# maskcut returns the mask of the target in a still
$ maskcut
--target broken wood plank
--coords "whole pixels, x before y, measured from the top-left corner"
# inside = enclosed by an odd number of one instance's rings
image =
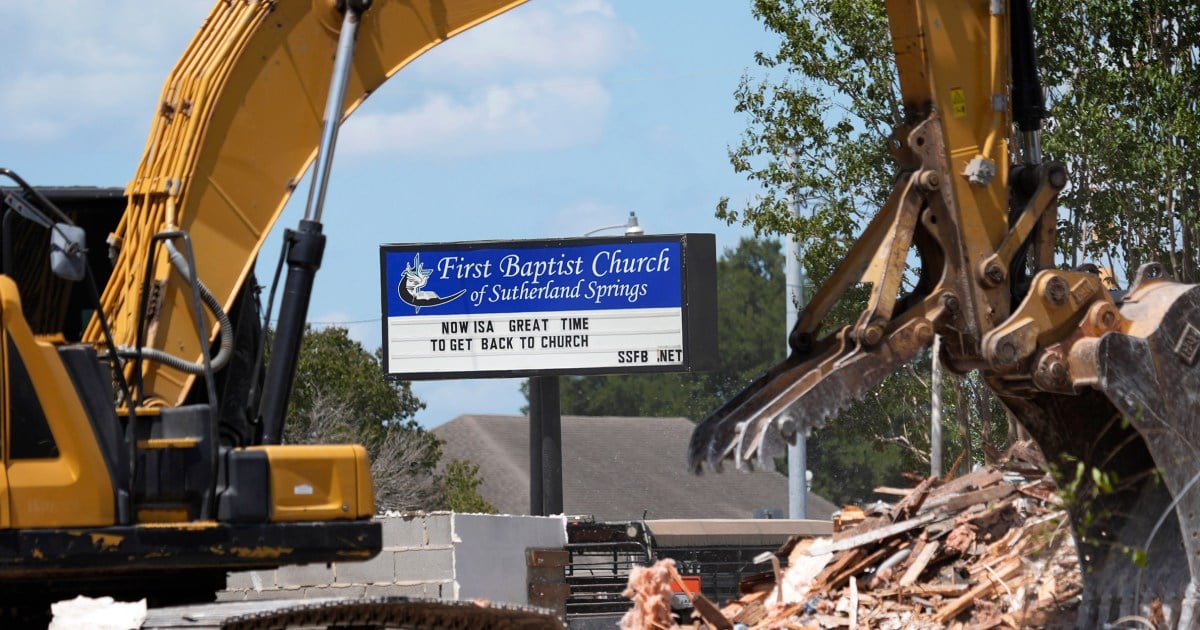
[[[1012,559],[993,573],[991,571],[979,584],[941,608],[934,614],[934,621],[943,624],[947,623],[972,606],[976,599],[990,595],[1005,580],[1010,579],[1020,571],[1022,562],[1018,559]]]
[[[895,587],[874,592],[876,596],[882,598],[897,596],[922,597],[929,596],[960,596],[971,588],[969,584],[954,584],[943,583],[939,584],[919,584],[908,587]]]
[[[899,581],[899,586],[904,587],[912,586],[917,580],[941,547],[939,541],[929,541],[920,548],[915,554],[906,571]]]
[[[953,518],[954,514],[946,514],[939,512],[932,512],[914,518],[838,540],[823,539],[815,541],[808,551],[808,555],[816,555],[856,548],[869,543],[883,540],[912,530],[937,521]]]
[[[894,522],[901,519],[907,519],[919,511],[921,506],[928,496],[931,490],[938,481],[936,477],[930,477],[921,483],[915,488],[903,499],[890,509],[888,513],[889,519]]]
[[[843,583],[869,566],[889,555],[895,552],[901,546],[897,541],[893,543],[879,548],[874,552],[861,559],[856,563],[849,566],[838,573],[833,575],[826,584],[826,588],[830,589],[838,587]],[[813,589],[818,590],[818,585],[814,580]]]
[[[1003,481],[1003,474],[993,469],[980,469],[969,474],[949,481],[937,487],[923,505],[923,511],[934,509],[951,499],[963,493],[984,488]]]
[[[716,605],[703,594],[696,593],[692,601],[694,609],[708,626],[717,630],[733,630],[733,624],[728,618],[724,616]]]
[[[952,512],[956,513],[974,505],[982,505],[1005,498],[1016,493],[1016,487],[1006,483],[1001,483],[974,491],[966,492],[950,498],[935,507],[931,507],[927,505],[927,509],[936,509],[940,512]]]
[[[857,582],[852,575],[849,579],[850,601],[849,626],[851,630],[857,630],[858,608],[859,604]]]

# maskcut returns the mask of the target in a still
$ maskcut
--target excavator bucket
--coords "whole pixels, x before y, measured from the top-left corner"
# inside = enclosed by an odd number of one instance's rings
[[[1146,616],[1159,608],[1169,627],[1195,628],[1200,541],[1200,422],[1200,370],[1195,363],[1200,353],[1200,286],[1180,284],[1165,278],[1160,264],[1144,265],[1129,292],[1118,303],[1121,319],[1114,330],[1098,337],[1086,337],[1067,343],[1071,381],[1078,394],[1018,392],[1001,384],[996,390],[1038,442],[1064,488],[1070,489],[1069,501],[1086,586],[1078,619],[1079,627],[1100,627],[1103,623],[1132,615]]]

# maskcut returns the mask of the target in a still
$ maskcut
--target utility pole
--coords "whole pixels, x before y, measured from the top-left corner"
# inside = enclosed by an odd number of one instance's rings
[[[807,485],[806,472],[807,466],[806,429],[795,433],[795,442],[788,445],[788,487],[789,501],[788,518],[793,519],[807,519]],[[787,292],[786,291],[787,314],[784,334],[785,352],[791,352],[787,340],[792,327],[798,319],[799,307],[804,301],[803,272],[799,259],[799,247],[792,235],[788,234],[785,238],[785,269]],[[794,203],[793,212],[797,208]]]
[[[942,389],[943,371],[939,356],[941,345],[940,335],[935,334],[932,351],[931,388],[930,463],[931,477],[940,477],[942,473]]]
[[[808,494],[807,481],[807,429],[796,433],[795,442],[788,447],[788,518],[793,519],[806,519],[808,514],[807,503]],[[786,317],[784,334],[785,356],[792,351],[787,341],[792,327],[798,321],[799,308],[805,301],[803,282],[804,273],[800,261],[800,247],[793,234],[789,232],[784,238],[786,290],[785,296],[786,306]],[[798,219],[800,202],[798,191],[792,193],[791,204],[791,215]],[[789,149],[787,155],[790,169],[794,170],[795,155],[793,150]]]

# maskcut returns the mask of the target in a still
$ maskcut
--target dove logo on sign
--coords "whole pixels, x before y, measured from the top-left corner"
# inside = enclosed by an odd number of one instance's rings
[[[423,269],[419,253],[414,255],[413,263],[406,265],[397,288],[399,298],[407,304],[412,306],[418,314],[422,308],[433,307],[450,302],[462,296],[467,291],[464,289],[445,297],[439,296],[435,291],[423,290],[429,280],[432,269]]]

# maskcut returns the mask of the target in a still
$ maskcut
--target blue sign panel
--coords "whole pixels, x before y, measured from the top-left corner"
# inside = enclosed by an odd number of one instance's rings
[[[393,287],[388,297],[387,317],[416,317],[433,314],[480,314],[680,307],[682,298],[680,242],[624,242],[602,244],[569,244],[548,248],[514,248],[444,249],[439,246],[426,249],[391,251],[385,254],[386,284]]]

